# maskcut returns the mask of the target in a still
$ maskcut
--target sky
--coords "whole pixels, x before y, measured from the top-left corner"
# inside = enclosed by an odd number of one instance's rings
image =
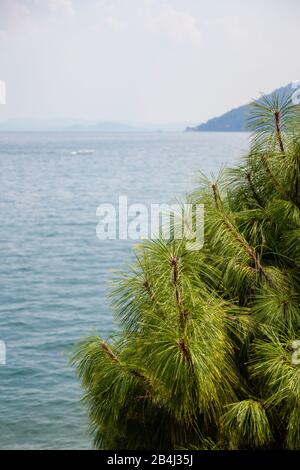
[[[80,119],[106,121],[158,123],[187,122],[199,123],[259,96],[259,92],[269,92],[292,81],[300,79],[299,38],[300,0],[150,0],[0,0],[0,79],[6,81],[7,103],[0,106],[0,119],[32,118],[45,119]]]

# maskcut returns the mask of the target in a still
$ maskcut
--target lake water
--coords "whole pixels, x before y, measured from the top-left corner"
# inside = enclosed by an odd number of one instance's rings
[[[0,340],[5,341],[7,349],[7,364],[0,366],[0,449],[19,448],[90,448],[85,411],[80,402],[81,390],[73,371],[67,367],[68,360],[67,349],[82,336],[97,332],[106,338],[114,329],[112,310],[107,299],[108,283],[113,270],[125,265],[130,258],[132,242],[113,240],[100,241],[96,236],[96,208],[103,202],[117,203],[119,195],[127,195],[129,203],[170,203],[195,187],[194,181],[200,169],[207,173],[216,172],[222,163],[231,165],[247,150],[249,134],[213,133],[149,133],[145,134],[49,133],[0,133]],[[83,149],[93,149],[94,153],[90,155],[73,154]]]

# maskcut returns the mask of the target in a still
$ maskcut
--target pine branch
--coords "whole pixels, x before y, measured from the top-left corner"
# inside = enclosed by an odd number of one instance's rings
[[[102,349],[112,361],[112,362],[119,363],[120,363],[119,359],[118,358],[113,352],[106,342],[102,341],[101,346]]]
[[[188,316],[188,312],[184,307],[184,305],[181,291],[180,287],[179,272],[179,261],[177,257],[173,256],[170,261],[173,271],[173,284],[175,288],[175,292],[176,302],[179,312],[179,316],[180,332],[183,333],[185,328],[186,321]]]
[[[252,181],[251,173],[249,170],[246,174],[246,180],[247,180],[253,196],[254,198],[261,207],[264,207],[263,203],[255,188],[255,187]]]
[[[224,223],[233,236],[236,240],[246,251],[249,256],[253,261],[255,265],[256,268],[271,285],[273,283],[272,282],[261,263],[260,262],[259,257],[257,256],[255,251],[240,234],[238,231],[230,221],[227,216],[224,215],[223,218]]]
[[[146,278],[143,284],[144,287],[148,295],[151,302],[154,302],[155,297],[154,293],[151,289],[149,282]]]
[[[274,114],[275,121],[276,133],[280,149],[283,154],[284,152],[284,146],[282,136],[280,120],[280,111],[275,111]]]
[[[213,194],[214,198],[215,206],[217,209],[220,209],[220,198],[216,183],[212,183],[211,187],[212,187]]]
[[[181,351],[183,354],[183,355],[190,366],[193,366],[193,364],[189,350],[185,340],[182,338],[181,338],[178,343]]]

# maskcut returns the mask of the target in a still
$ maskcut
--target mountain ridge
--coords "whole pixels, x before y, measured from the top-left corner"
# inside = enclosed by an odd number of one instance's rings
[[[210,119],[204,123],[199,124],[198,126],[192,127],[186,127],[185,132],[247,132],[246,123],[246,116],[248,109],[250,103],[231,109],[231,110],[219,116]],[[271,96],[276,93],[282,96],[287,93],[292,93],[293,89],[292,86],[292,82],[287,85],[279,88],[266,95]]]

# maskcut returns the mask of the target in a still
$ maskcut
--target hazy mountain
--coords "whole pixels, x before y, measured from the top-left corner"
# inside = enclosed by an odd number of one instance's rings
[[[129,132],[136,131],[136,129],[130,125],[116,122],[98,122],[96,123],[79,123],[65,127],[63,130],[67,131],[90,132]]]
[[[29,119],[12,119],[0,122],[0,131],[69,131],[78,132],[85,131],[112,132],[123,132],[134,131],[135,129],[126,124],[115,122],[98,122],[85,120],[67,119]]]
[[[128,122],[128,123],[104,121],[99,121],[68,119],[12,119],[0,121],[0,131],[20,132],[41,131],[53,131],[58,132],[62,131],[75,132],[154,132],[163,132],[176,131],[180,132],[188,125],[196,125],[196,123],[181,122],[177,123],[150,123]]]
[[[241,132],[246,131],[246,117],[247,111],[249,104],[246,104],[234,109],[233,109],[218,117],[214,117],[206,122],[194,127],[187,127],[185,132]],[[280,88],[269,94],[270,97],[273,93],[277,93],[283,95],[287,93],[291,94],[294,90],[292,88],[292,84]]]

